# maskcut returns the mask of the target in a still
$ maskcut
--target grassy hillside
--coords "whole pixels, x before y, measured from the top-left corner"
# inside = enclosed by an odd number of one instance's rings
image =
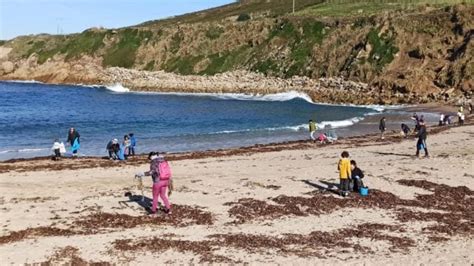
[[[432,91],[453,87],[465,87],[466,82],[473,79],[473,54],[471,38],[473,34],[474,0],[461,1],[453,0],[363,0],[296,0],[296,12],[292,13],[292,0],[243,0],[225,6],[157,21],[151,21],[131,27],[118,29],[91,29],[78,34],[56,36],[46,35],[20,37],[0,44],[14,49],[9,53],[9,60],[18,61],[29,59],[40,65],[50,62],[98,62],[104,67],[114,66],[144,70],[162,70],[183,74],[209,75],[239,69],[243,69],[285,78],[297,75],[315,78],[321,77],[340,76],[389,88],[392,93],[407,93],[416,90]],[[422,80],[422,86],[415,85]]]

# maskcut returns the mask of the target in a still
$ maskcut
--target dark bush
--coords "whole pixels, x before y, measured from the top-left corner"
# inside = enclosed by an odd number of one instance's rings
[[[237,19],[237,21],[241,22],[242,21],[250,20],[251,19],[250,15],[246,13],[243,13],[239,15]]]

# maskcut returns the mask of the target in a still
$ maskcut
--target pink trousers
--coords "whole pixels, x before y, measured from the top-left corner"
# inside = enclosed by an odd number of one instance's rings
[[[170,204],[168,199],[167,192],[168,184],[169,180],[162,180],[157,183],[154,183],[152,188],[153,198],[152,213],[156,213],[158,202],[158,197],[162,197],[161,198],[165,206],[169,211],[170,207]]]

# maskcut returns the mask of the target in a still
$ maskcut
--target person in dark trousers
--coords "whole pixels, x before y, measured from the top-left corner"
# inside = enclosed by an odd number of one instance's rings
[[[353,160],[350,161],[351,167],[351,179],[353,183],[353,191],[355,192],[359,192],[360,190],[360,188],[364,187],[362,180],[363,177],[364,179],[364,175],[361,169],[357,167],[357,165],[355,161]]]
[[[61,157],[61,149],[65,148],[64,147],[64,144],[59,142],[59,141],[60,140],[56,139],[53,144],[52,148],[50,149],[54,152],[54,156],[51,158],[54,160],[59,160]]]
[[[425,157],[429,157],[426,141],[427,137],[427,131],[426,126],[424,122],[421,122],[420,124],[419,131],[418,131],[416,136],[418,137],[417,146],[416,156],[419,157],[420,157],[420,150],[423,149],[424,149],[425,155]]]
[[[472,114],[473,112],[473,108],[472,103],[469,103],[468,108],[469,114]]]
[[[131,143],[129,150],[129,155],[134,156],[135,154],[136,139],[134,135],[134,133],[130,133],[129,135]]]
[[[383,117],[382,118],[380,121],[379,125],[379,129],[381,132],[381,139],[384,139],[384,133],[386,130],[386,119],[387,118]]]
[[[347,151],[343,151],[341,155],[341,157],[338,163],[338,167],[340,182],[340,195],[344,197],[348,195],[349,193],[349,186],[351,175],[351,170],[350,165],[349,154]]]
[[[80,142],[80,135],[78,131],[74,128],[70,128],[68,135],[67,142],[69,142],[72,148],[73,157],[74,156],[76,156],[79,148]]]
[[[117,160],[119,157],[120,146],[118,142],[118,139],[114,139],[110,141],[109,142],[106,147],[106,148],[108,152],[109,158],[111,160]]]

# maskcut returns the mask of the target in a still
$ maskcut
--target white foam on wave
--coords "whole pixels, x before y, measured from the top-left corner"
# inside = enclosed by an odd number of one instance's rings
[[[44,83],[39,81],[33,80],[3,80],[2,82],[12,83],[16,83],[33,84],[44,84]]]
[[[117,84],[106,86],[104,86],[104,88],[110,91],[117,93],[127,93],[131,91],[127,88],[122,86],[120,83],[115,83]]]
[[[0,151],[0,154],[15,153],[30,153],[42,151],[46,151],[50,149],[46,148],[23,148],[25,149],[10,150],[6,150]]]
[[[22,152],[28,153],[29,152],[34,152],[48,150],[47,148],[26,148],[24,149],[20,149],[17,151],[21,153]]]
[[[253,129],[231,130],[227,130],[209,133],[209,135],[226,134],[241,133],[249,132],[268,131],[304,131],[308,130],[308,124],[299,124],[301,125],[291,126],[273,127],[257,129]],[[363,120],[363,117],[356,117],[344,120],[332,121],[322,121],[319,123],[317,123],[318,129],[331,129],[347,127],[351,126]]]
[[[295,99],[302,99],[310,103],[314,103],[310,97],[307,94],[295,91],[291,91],[289,92],[280,93],[272,94],[267,94],[263,95],[259,94],[244,94],[230,93],[212,94],[208,94],[208,96],[215,97],[220,99],[229,100],[255,101],[280,101],[278,102],[289,101]]]
[[[296,99],[301,99],[307,102],[312,104],[332,106],[346,106],[353,107],[366,108],[374,110],[377,112],[381,112],[388,109],[397,109],[404,106],[394,106],[372,105],[339,104],[323,103],[314,102],[308,94],[302,92],[294,91],[270,94],[256,94],[234,93],[200,93],[178,92],[143,92],[133,91],[133,92],[119,84],[115,84],[119,87],[114,89],[108,86],[106,88],[113,91],[118,92],[128,92],[136,94],[147,94],[164,95],[183,96],[210,97],[225,100],[255,101],[264,101],[281,102],[288,101]],[[119,89],[124,87],[124,90]]]
[[[355,117],[346,120],[332,121],[323,121],[319,123],[318,122],[318,127],[323,129],[324,128],[328,127],[333,128],[337,128],[348,127],[353,125],[363,120],[363,117]]]

